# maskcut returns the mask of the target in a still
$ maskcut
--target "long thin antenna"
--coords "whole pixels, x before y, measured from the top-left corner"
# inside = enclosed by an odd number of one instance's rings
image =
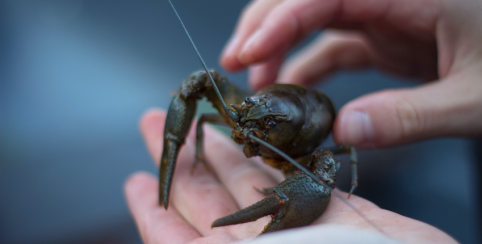
[[[178,18],[188,37],[191,42],[194,49],[204,69],[209,77],[212,84],[215,89],[217,95],[219,99],[220,100],[224,110],[225,110],[226,114],[228,114],[228,109],[217,86],[212,77],[207,67],[200,54],[187,30],[187,29],[184,24],[174,6],[171,1],[172,0],[168,0],[175,13]]]
[[[280,150],[266,142],[262,140],[251,134],[250,133],[249,137],[254,140],[267,147],[278,154],[283,157],[292,164],[294,165],[304,173],[310,177],[316,182],[322,185],[326,188],[334,195],[351,208],[360,216],[374,228],[381,232],[381,233],[385,234],[381,228],[380,228],[372,222],[367,217],[348,201],[345,199],[338,193],[334,191],[325,183],[318,178],[312,173],[305,168],[301,166],[301,165],[286,154]]]

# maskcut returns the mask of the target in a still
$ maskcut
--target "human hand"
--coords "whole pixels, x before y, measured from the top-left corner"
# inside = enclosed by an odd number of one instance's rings
[[[308,85],[340,69],[355,69],[372,66],[394,74],[418,78],[428,81],[439,80],[414,88],[382,91],[361,97],[345,105],[340,111],[334,125],[334,139],[339,144],[351,144],[359,148],[388,146],[441,136],[482,136],[482,130],[482,18],[482,2],[471,0],[374,0],[370,1],[350,0],[258,0],[251,3],[244,11],[232,39],[227,45],[221,57],[221,64],[226,70],[235,71],[251,66],[249,78],[252,86],[258,89],[274,82],[286,82]],[[286,51],[315,29],[344,29],[345,31],[327,31],[311,45],[281,68]]]
[[[205,127],[205,153],[211,172],[200,166],[190,176],[190,167],[194,160],[194,143],[195,137],[192,129],[179,155],[173,180],[169,207],[167,211],[158,204],[158,178],[146,173],[136,173],[129,178],[125,186],[125,192],[130,210],[135,220],[144,243],[228,243],[255,237],[269,221],[269,217],[265,217],[255,222],[211,229],[211,224],[214,220],[227,215],[261,200],[264,196],[256,192],[253,188],[271,187],[277,185],[283,178],[279,171],[270,168],[256,159],[247,159],[235,143],[209,127]],[[359,243],[371,243],[375,241],[387,243],[399,241],[413,243],[456,243],[453,239],[441,231],[429,225],[380,208],[368,201],[353,195],[348,201],[386,233],[382,235],[338,198],[332,197],[330,204],[323,214],[313,223],[313,227],[307,229],[302,228],[266,235],[256,239],[253,243],[287,243],[295,238],[297,243],[314,243],[322,240],[326,243],[346,243],[347,241]],[[144,115],[140,123],[140,127],[149,151],[157,165],[161,154],[164,123],[166,116],[165,111],[151,110]],[[346,193],[336,190],[343,198],[348,197]]]

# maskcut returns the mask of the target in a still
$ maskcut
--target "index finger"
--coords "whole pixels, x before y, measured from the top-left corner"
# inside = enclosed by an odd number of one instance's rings
[[[376,20],[378,23],[397,27],[408,32],[421,32],[434,27],[438,9],[435,3],[429,0],[419,1],[391,0],[372,0],[368,1],[352,0],[300,0],[292,1],[288,0],[276,5],[272,4],[269,10],[262,21],[241,21],[237,29],[241,30],[249,29],[251,34],[247,37],[242,30],[233,39],[239,39],[235,49],[230,46],[223,54],[222,60],[230,60],[236,57],[240,65],[246,66],[266,61],[275,56],[286,52],[289,47],[300,38],[308,34],[315,29],[338,25],[351,26],[348,24],[367,23]],[[243,16],[259,10],[253,7],[246,10]],[[232,63],[222,62],[223,67],[229,69],[233,67]],[[243,27],[249,25],[250,29]],[[252,31],[256,27],[256,31]]]
[[[222,66],[226,69],[230,71],[238,71],[244,68],[244,65],[239,62],[236,55],[232,54],[238,53],[242,46],[245,41],[258,29],[260,24],[264,21],[265,17],[273,8],[285,0],[260,0],[251,2],[243,11],[240,18],[239,22],[234,34],[226,46],[225,46],[223,54],[221,55],[220,62]]]
[[[129,208],[133,216],[144,243],[154,243],[158,244],[165,243],[186,243],[196,238],[200,237],[199,233],[182,218],[172,206],[167,212],[157,204],[157,178],[147,173],[141,172],[135,174],[130,177],[125,184],[125,192]]]

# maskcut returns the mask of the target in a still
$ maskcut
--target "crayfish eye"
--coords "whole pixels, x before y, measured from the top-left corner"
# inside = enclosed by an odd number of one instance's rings
[[[249,97],[246,97],[245,100],[244,99],[246,105],[250,107],[254,105],[255,104],[253,100]]]
[[[267,117],[268,118],[264,118],[264,121],[266,125],[270,128],[272,128],[276,126],[276,122],[274,122],[271,118]]]

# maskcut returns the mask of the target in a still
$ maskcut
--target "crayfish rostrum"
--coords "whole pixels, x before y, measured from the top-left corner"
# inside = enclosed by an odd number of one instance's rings
[[[273,167],[281,170],[287,179],[272,189],[264,189],[261,193],[267,195],[264,199],[248,207],[214,222],[212,226],[217,227],[254,221],[264,216],[271,215],[272,219],[261,234],[283,229],[308,225],[321,215],[328,205],[331,197],[331,191],[335,186],[337,172],[341,163],[333,158],[333,154],[344,153],[351,153],[352,179],[351,194],[357,186],[356,163],[356,153],[351,146],[338,146],[326,149],[316,149],[330,132],[335,116],[335,111],[329,98],[321,92],[295,85],[279,84],[269,86],[252,95],[230,83],[227,79],[214,70],[209,72],[221,95],[216,94],[216,88],[210,81],[208,73],[201,71],[193,74],[182,83],[181,90],[174,96],[168,111],[164,132],[164,146],[161,159],[160,174],[159,201],[167,210],[170,188],[178,153],[184,141],[194,117],[198,100],[204,97],[218,110],[220,114],[204,114],[199,118],[196,129],[196,157],[193,168],[198,161],[206,163],[203,151],[203,138],[202,123],[226,124],[231,127],[231,137],[236,143],[244,145],[243,150],[246,157],[261,156],[263,161]],[[283,152],[315,176],[318,182],[292,164],[289,160],[273,150],[271,145]],[[231,104],[230,109],[224,104]],[[325,184],[320,184],[320,180]]]

